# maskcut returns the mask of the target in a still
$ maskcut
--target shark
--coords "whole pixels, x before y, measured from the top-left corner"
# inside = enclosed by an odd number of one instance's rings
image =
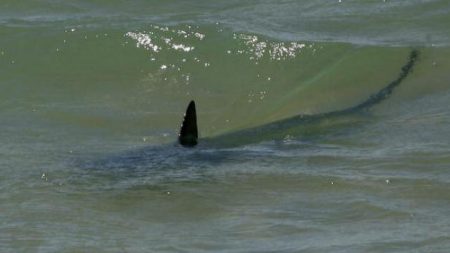
[[[399,75],[392,81],[383,88],[360,103],[351,107],[345,109],[310,115],[298,115],[263,125],[217,136],[213,138],[207,138],[204,142],[211,143],[217,140],[224,144],[230,144],[238,140],[245,139],[252,142],[257,142],[261,141],[269,135],[272,138],[279,138],[283,135],[295,132],[296,126],[308,124],[313,124],[321,121],[325,119],[329,119],[346,116],[368,110],[387,99],[393,92],[412,71],[415,64],[419,56],[418,50],[412,50],[409,55],[407,62],[401,67]],[[184,117],[178,136],[178,142],[182,147],[191,148],[196,146],[199,142],[195,101],[192,100],[188,105]]]
[[[84,163],[83,167],[102,169],[115,169],[115,171],[126,171],[126,174],[135,176],[141,173],[148,173],[149,168],[166,171],[171,168],[198,168],[204,166],[208,167],[212,164],[221,164],[229,160],[238,161],[247,159],[253,154],[246,154],[244,149],[233,150],[236,146],[249,145],[253,143],[259,143],[270,140],[282,140],[286,135],[297,136],[304,134],[305,129],[298,126],[317,125],[324,121],[331,121],[367,111],[390,97],[394,91],[410,74],[419,58],[419,50],[411,50],[406,62],[401,68],[397,77],[381,89],[360,103],[345,109],[309,115],[298,115],[259,126],[248,128],[211,137],[199,138],[199,129],[197,123],[196,103],[193,99],[188,103],[179,132],[177,142],[171,144],[159,146],[147,146],[102,159]]]

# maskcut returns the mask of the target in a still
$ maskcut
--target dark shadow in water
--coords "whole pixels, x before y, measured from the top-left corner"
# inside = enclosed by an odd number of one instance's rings
[[[250,128],[204,140],[209,144],[216,143],[221,146],[236,146],[245,143],[255,143],[270,139],[280,139],[287,135],[298,136],[305,133],[313,133],[317,131],[330,130],[332,128],[316,128],[325,121],[338,123],[344,121],[349,118],[365,113],[371,108],[388,98],[392,93],[411,72],[419,56],[418,50],[412,50],[409,56],[407,63],[402,67],[398,77],[382,89],[368,98],[368,99],[361,103],[352,107],[341,110],[317,114],[311,115],[300,115],[271,123],[261,126]]]

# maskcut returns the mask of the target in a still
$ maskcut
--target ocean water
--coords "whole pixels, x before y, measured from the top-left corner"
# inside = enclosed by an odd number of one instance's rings
[[[303,1],[284,0],[206,1],[38,0],[34,1],[2,0],[0,8],[0,252],[443,252],[450,252],[450,21],[450,5],[445,0]],[[398,78],[412,52],[418,52],[418,58],[405,77],[386,99],[363,110],[315,120],[285,120],[301,115],[307,118],[347,109],[362,103]],[[186,149],[175,142],[184,111],[190,100],[196,100],[200,138],[198,147]]]

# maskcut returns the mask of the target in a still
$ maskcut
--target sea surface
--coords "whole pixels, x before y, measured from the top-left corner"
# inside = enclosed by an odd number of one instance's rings
[[[1,0],[0,10],[0,252],[339,252],[410,252],[450,253],[450,6],[447,0],[247,0],[133,0]],[[271,123],[300,115],[314,115],[343,110],[364,102],[398,77],[412,52],[418,52],[418,57],[410,72],[385,100],[359,112],[292,125],[287,129]],[[197,148],[183,148],[175,142],[185,109],[190,100],[196,101],[200,139]]]

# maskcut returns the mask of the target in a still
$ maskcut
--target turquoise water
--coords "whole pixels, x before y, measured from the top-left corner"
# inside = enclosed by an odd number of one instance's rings
[[[450,51],[449,4],[445,1],[161,1],[7,1],[0,2],[0,174],[0,252],[447,252],[450,247],[450,103]],[[419,56],[412,70],[387,99],[376,105],[354,113],[322,118],[313,121],[299,120],[285,124],[273,123],[301,115],[311,116],[350,108],[365,101],[398,77],[412,50],[418,50]],[[196,101],[201,139],[198,147],[186,150],[175,143],[186,104],[192,99]]]

